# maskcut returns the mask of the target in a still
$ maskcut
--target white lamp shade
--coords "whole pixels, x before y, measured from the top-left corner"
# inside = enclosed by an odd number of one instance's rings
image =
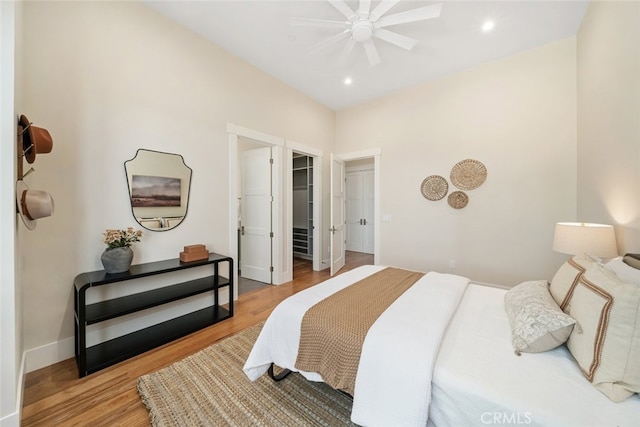
[[[614,258],[618,255],[614,230],[613,226],[603,224],[562,222],[556,224],[553,243],[553,250],[565,254],[581,256],[588,254],[596,256],[600,258]]]

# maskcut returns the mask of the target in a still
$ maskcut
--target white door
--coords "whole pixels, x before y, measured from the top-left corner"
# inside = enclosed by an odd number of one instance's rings
[[[363,175],[361,171],[346,172],[346,250],[359,252],[363,252],[364,246],[364,231],[363,222],[364,214],[363,191]]]
[[[374,221],[375,207],[374,199],[375,201],[374,170],[368,170],[363,172],[363,204],[364,208],[363,223],[363,251],[361,252],[372,254],[374,253]]]
[[[346,250],[367,253],[374,253],[374,241],[373,237],[374,225],[374,174],[373,170],[366,170],[362,171],[352,171],[346,173]]]
[[[272,283],[271,268],[272,247],[271,230],[272,195],[271,190],[271,147],[246,151],[242,153],[242,166],[241,221],[240,258],[241,264],[240,268],[242,277],[266,283]]]
[[[331,276],[338,272],[345,264],[345,240],[346,236],[345,229],[345,166],[343,161],[335,158],[331,153],[330,177],[331,175],[330,194],[330,255],[331,263],[330,272]]]

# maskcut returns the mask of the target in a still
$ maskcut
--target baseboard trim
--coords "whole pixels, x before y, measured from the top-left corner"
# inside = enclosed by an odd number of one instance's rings
[[[70,337],[25,351],[26,359],[26,372],[28,373],[54,364],[70,358],[75,357],[74,348],[74,337]]]

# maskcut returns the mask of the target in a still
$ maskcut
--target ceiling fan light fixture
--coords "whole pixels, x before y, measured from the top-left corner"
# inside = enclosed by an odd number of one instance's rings
[[[330,28],[341,28],[343,31],[317,43],[312,47],[311,51],[324,48],[339,41],[348,39],[341,52],[343,57],[348,55],[356,44],[362,44],[370,65],[374,66],[381,62],[374,39],[378,39],[406,50],[411,50],[419,40],[386,29],[386,27],[438,18],[443,4],[439,3],[407,10],[393,14],[387,15],[388,11],[401,0],[376,0],[377,4],[372,10],[372,0],[357,0],[358,8],[354,11],[346,2],[354,3],[356,0],[326,0],[348,20],[346,21],[306,18],[299,18],[291,22],[295,25]]]
[[[351,31],[351,36],[355,41],[360,42],[364,42],[370,39],[373,35],[374,30],[373,29],[373,24],[368,20],[359,20],[353,24]]]

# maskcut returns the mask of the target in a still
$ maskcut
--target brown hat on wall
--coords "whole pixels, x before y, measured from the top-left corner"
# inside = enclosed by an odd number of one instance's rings
[[[52,197],[48,192],[39,190],[30,190],[22,180],[18,180],[16,186],[16,199],[19,213],[26,227],[30,230],[36,229],[36,220],[47,217],[52,215],[54,211],[54,203]]]
[[[25,115],[21,115],[20,118],[19,123],[23,128],[23,149],[25,158],[29,164],[34,162],[36,157],[36,153],[50,153],[52,150],[52,137],[46,129],[34,126],[30,122]]]

